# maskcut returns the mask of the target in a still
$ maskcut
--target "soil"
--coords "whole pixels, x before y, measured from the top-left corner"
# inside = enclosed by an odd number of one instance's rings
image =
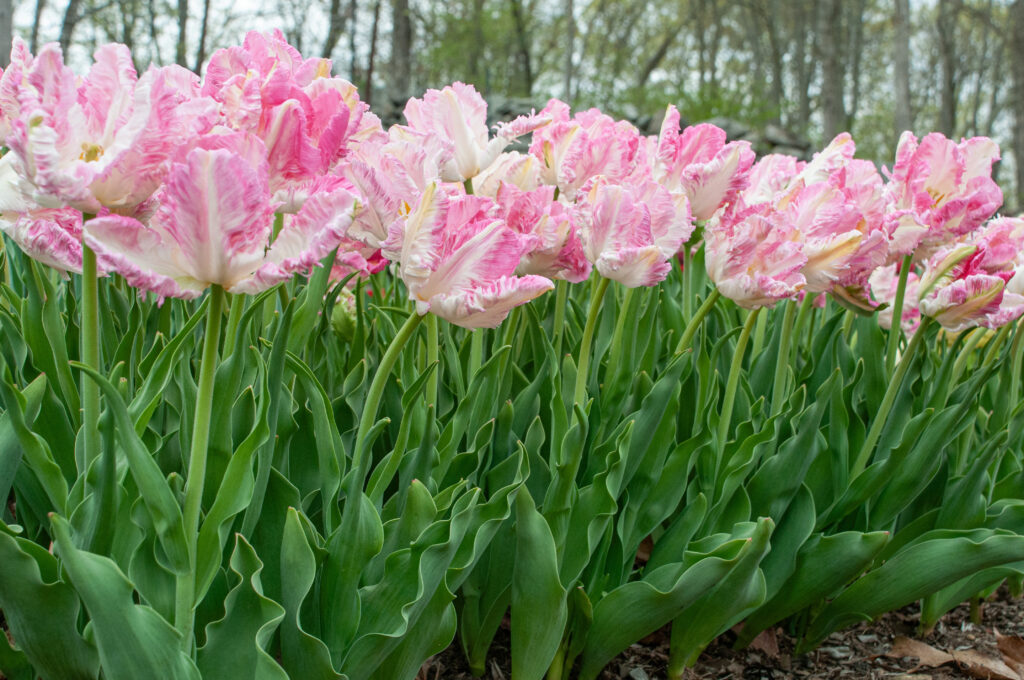
[[[981,606],[981,625],[972,623],[968,605],[962,605],[945,616],[927,636],[918,637],[918,612],[916,604],[832,635],[818,649],[800,657],[793,657],[794,641],[781,627],[761,634],[748,649],[740,651],[731,648],[736,634],[728,631],[711,644],[688,675],[688,680],[779,680],[789,678],[812,680],[875,680],[948,680],[964,678],[1024,680],[1024,659],[1014,659],[1013,647],[1024,648],[1024,600],[1011,598],[1004,587]],[[669,646],[669,629],[665,627],[628,649],[608,665],[600,680],[665,680]],[[421,670],[417,680],[474,680],[457,643],[428,661]],[[509,648],[510,637],[506,619],[490,651],[485,680],[511,680]],[[913,650],[927,658],[900,655]]]

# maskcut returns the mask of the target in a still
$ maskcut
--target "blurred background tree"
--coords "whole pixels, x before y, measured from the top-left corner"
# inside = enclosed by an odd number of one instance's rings
[[[335,72],[354,80],[385,120],[399,120],[401,103],[426,89],[461,80],[475,84],[502,113],[542,106],[553,95],[570,101],[574,107],[596,106],[655,131],[665,105],[674,102],[688,121],[714,120],[731,123],[734,136],[758,129],[799,147],[802,140],[819,147],[841,129],[853,132],[862,156],[889,164],[900,130],[939,131],[955,137],[981,135],[993,136],[1005,151],[998,175],[1014,212],[1024,205],[1024,133],[1024,0],[266,0],[152,0],[0,0],[0,44],[19,34],[34,47],[56,39],[81,61],[99,43],[116,40],[132,47],[139,66],[174,61],[195,69],[218,47],[237,42],[246,30],[278,28],[304,53],[331,56]]]

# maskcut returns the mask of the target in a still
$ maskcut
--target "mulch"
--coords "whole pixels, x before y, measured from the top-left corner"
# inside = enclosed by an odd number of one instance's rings
[[[780,680],[790,678],[813,680],[875,680],[950,680],[964,678],[987,678],[991,680],[1024,680],[1024,656],[1018,650],[1024,650],[1024,600],[1010,597],[1004,587],[981,605],[981,623],[972,623],[966,603],[949,613],[925,637],[918,637],[918,610],[916,604],[831,635],[819,648],[803,656],[793,655],[795,640],[780,627],[762,634],[745,651],[731,648],[736,636],[732,631],[722,635],[705,650],[686,680]],[[608,665],[600,680],[665,680],[669,646],[669,629],[665,627],[628,649]],[[417,680],[469,680],[473,678],[456,643],[426,662]],[[490,650],[485,680],[511,680],[510,635],[506,618]]]

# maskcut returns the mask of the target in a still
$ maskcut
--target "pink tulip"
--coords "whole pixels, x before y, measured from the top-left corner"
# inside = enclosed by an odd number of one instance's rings
[[[670,261],[693,231],[693,223],[685,197],[680,204],[664,187],[652,182],[636,186],[617,185],[604,178],[597,178],[576,209],[581,222],[581,235],[585,255],[602,276],[619,282],[628,287],[653,286],[665,278],[671,269]]]
[[[356,198],[342,187],[314,194],[296,215],[288,216],[280,233],[272,240],[273,207],[269,190],[269,167],[263,143],[254,136],[238,132],[204,136],[182,161],[173,164],[165,185],[157,196],[158,206],[148,226],[127,216],[110,215],[98,217],[86,225],[85,243],[96,252],[98,263],[122,274],[135,287],[155,293],[159,297],[196,298],[210,285],[219,285],[233,293],[256,293],[314,267],[341,242],[357,208]]]
[[[534,274],[552,278],[559,278],[575,283],[585,280],[590,276],[591,265],[585,256],[577,227],[573,220],[572,211],[562,204],[554,200],[554,187],[545,186],[529,191],[524,191],[511,184],[500,183],[496,199],[502,217],[509,226],[523,237],[523,254],[516,270],[517,274]]]
[[[493,138],[489,138],[487,124],[487,104],[473,86],[457,82],[440,90],[428,90],[422,99],[411,98],[403,111],[410,129],[435,136],[444,146],[447,155],[441,166],[441,180],[453,182],[461,182],[474,177],[489,167],[513,140],[547,123],[548,119],[542,116],[523,116],[509,123],[499,125]]]
[[[363,243],[346,237],[338,244],[336,257],[330,276],[331,282],[337,282],[354,273],[359,277],[366,278],[370,275],[381,271],[387,266],[388,262],[382,255],[380,249],[367,246]],[[354,285],[354,278],[349,285]]]
[[[869,289],[873,307],[885,305],[877,314],[877,319],[880,326],[885,329],[891,329],[893,318],[893,306],[897,291],[899,272],[897,264],[889,264],[875,269],[869,276]],[[915,333],[920,324],[921,318],[921,313],[916,303],[918,298],[919,278],[918,274],[912,270],[908,274],[905,296],[901,317],[900,325],[904,333],[909,337]]]
[[[44,46],[37,58],[25,58],[23,78],[18,91],[19,112],[12,121],[8,143],[16,159],[16,168],[31,199],[47,207],[72,207],[86,213],[98,213],[104,208],[123,214],[132,214],[162,183],[171,160],[178,152],[179,147],[210,127],[213,121],[213,103],[198,99],[198,79],[179,67],[151,68],[138,79],[127,47],[108,43],[95,52],[95,62],[86,77],[79,81],[62,60],[60,49],[54,44]]]
[[[26,255],[44,264],[64,272],[80,273],[82,268],[82,216],[80,212],[72,209],[49,209],[39,209],[13,215],[13,219],[0,218],[0,230],[14,241]]]
[[[612,183],[623,182],[634,172],[638,162],[638,151],[642,139],[636,128],[626,121],[617,121],[595,109],[580,112],[570,119],[569,105],[552,98],[539,115],[549,118],[552,122],[534,132],[529,152],[542,161],[541,177],[545,183],[555,186],[566,199],[574,200],[577,194],[589,180],[600,174]]]
[[[679,134],[680,116],[675,106],[669,105],[658,139],[653,167],[653,177],[674,193],[681,192],[687,197],[695,220],[707,220],[721,207],[734,201],[739,191],[747,186],[749,172],[754,162],[754,153],[746,141],[726,143],[726,132],[714,125],[704,124],[688,127]]]
[[[1024,246],[1024,221],[1006,218],[994,220],[983,227],[968,241],[941,249],[926,261],[918,292],[921,313],[936,319],[944,327],[952,331],[960,331],[973,326],[1000,327],[1024,314],[1024,299],[1012,290],[1007,294],[1007,283],[1015,277],[1014,264]]]
[[[359,98],[356,87],[343,79],[330,76],[331,64],[329,60],[316,58],[304,59],[298,51],[287,43],[278,29],[266,35],[253,31],[247,34],[242,45],[216,51],[211,57],[201,91],[220,104],[223,125],[260,136],[267,148],[270,167],[270,187],[283,212],[296,212],[309,194],[309,184],[338,165],[355,144],[382,133],[379,120]]]
[[[541,187],[540,163],[536,157],[513,151],[501,154],[489,167],[474,178],[473,183],[474,193],[496,199],[499,191],[503,185],[512,185],[523,191],[531,192]]]
[[[551,280],[537,275],[514,276],[522,251],[522,239],[500,219],[495,216],[496,207],[492,201],[483,197],[446,194],[437,183],[427,188],[418,203],[403,220],[393,225],[382,250],[384,256],[398,263],[398,274],[405,284],[421,315],[431,312],[457,325],[469,328],[496,327],[515,306],[525,303],[553,287]]]
[[[911,132],[905,132],[901,137],[887,189],[890,231],[903,230],[904,237],[894,240],[894,255],[915,254],[915,259],[925,259],[943,246],[976,229],[997,210],[1002,201],[1002,192],[991,178],[992,164],[999,159],[999,148],[990,138],[982,137],[963,140],[958,144],[938,133],[929,134],[919,142]]]

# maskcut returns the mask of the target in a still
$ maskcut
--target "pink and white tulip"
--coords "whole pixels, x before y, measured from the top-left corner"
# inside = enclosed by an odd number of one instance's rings
[[[931,133],[919,141],[911,132],[905,132],[901,137],[887,189],[890,229],[894,234],[901,229],[902,238],[894,238],[893,251],[894,257],[913,253],[917,260],[927,258],[943,246],[975,230],[997,210],[1002,201],[1002,192],[991,177],[992,164],[1000,158],[998,145],[989,138],[977,137],[956,143],[937,133]]]
[[[385,257],[397,262],[399,276],[404,282],[421,316],[430,312],[457,325],[469,328],[497,327],[513,307],[529,301],[554,287],[549,279],[537,275],[514,276],[522,253],[522,239],[498,217],[493,201],[482,197],[446,194],[438,184],[432,184],[423,194],[419,202],[403,220],[393,225],[382,250]]]
[[[727,143],[725,131],[711,124],[702,124],[688,127],[680,133],[680,115],[675,106],[669,105],[658,137],[652,172],[653,178],[674,193],[681,192],[687,197],[695,220],[707,221],[721,207],[732,203],[739,192],[747,186],[748,175],[755,158],[748,142],[742,141]]]
[[[165,185],[157,196],[158,206],[148,226],[127,216],[111,215],[98,217],[86,224],[85,243],[96,252],[98,263],[125,276],[131,285],[162,297],[196,298],[210,285],[220,285],[230,292],[254,294],[302,272],[307,272],[341,242],[357,208],[357,199],[343,187],[314,194],[297,214],[287,217],[279,234],[272,239],[273,205],[269,190],[269,165],[263,143],[256,137],[238,132],[205,136],[185,158],[172,166]]]
[[[213,103],[199,99],[198,78],[177,66],[150,69],[138,79],[127,47],[110,43],[99,48],[87,77],[79,80],[63,62],[60,48],[52,44],[44,46],[38,56],[25,60],[18,95],[19,110],[12,122],[7,142],[16,158],[16,168],[28,197],[42,206],[60,208],[68,206],[87,213],[97,213],[105,208],[121,214],[131,214],[152,195],[163,180],[180,147],[209,128],[213,121]]]
[[[559,278],[575,283],[588,279],[592,266],[585,256],[582,243],[571,210],[554,199],[554,187],[544,186],[526,192],[511,184],[501,183],[496,199],[502,217],[511,229],[522,235],[524,251],[516,270],[517,274],[534,274],[552,278]]]
[[[614,184],[604,178],[597,178],[578,205],[577,214],[581,221],[581,236],[586,257],[602,276],[619,282],[628,287],[652,286],[663,280],[671,269],[671,260],[693,231],[693,223],[685,197],[680,204],[665,188],[654,182],[648,182],[639,186],[626,186]]]
[[[447,157],[441,166],[441,180],[451,182],[463,182],[476,176],[489,167],[511,142],[547,123],[548,119],[542,116],[523,116],[511,122],[498,125],[493,139],[488,135],[486,102],[472,85],[456,82],[440,90],[428,90],[422,99],[412,98],[406,105],[404,113],[409,128],[418,132],[433,135],[444,145]]]
[[[613,183],[624,182],[633,172],[637,165],[641,137],[637,129],[627,121],[617,121],[595,109],[583,111],[570,118],[569,105],[552,98],[539,115],[551,119],[550,123],[534,132],[529,152],[542,161],[541,177],[544,182],[558,188],[561,196],[572,201],[588,181],[600,174]]]

